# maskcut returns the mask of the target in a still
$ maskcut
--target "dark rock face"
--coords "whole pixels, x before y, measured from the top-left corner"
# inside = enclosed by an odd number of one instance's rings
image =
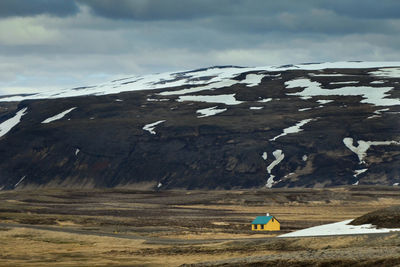
[[[286,82],[301,78],[319,83],[323,89],[327,91],[350,86],[357,87],[391,88],[384,97],[397,100],[400,96],[400,78],[393,77],[379,78],[370,74],[374,69],[327,69],[322,71],[291,70],[272,72],[262,72],[263,77],[260,83],[250,86],[241,82],[252,74],[261,75],[259,71],[245,72],[233,77],[238,83],[220,88],[203,90],[197,92],[165,95],[161,93],[197,87],[185,85],[163,89],[126,92],[97,96],[93,95],[51,99],[25,100],[18,102],[0,102],[0,123],[12,118],[20,109],[27,108],[19,123],[0,138],[0,188],[7,189],[42,186],[69,187],[109,187],[144,184],[156,189],[185,188],[224,189],[262,187],[266,185],[276,187],[322,187],[353,184],[371,184],[392,185],[400,182],[400,108],[399,104],[380,106],[363,101],[366,97],[362,95],[323,94],[307,98],[296,94],[306,90],[300,86],[289,88]],[[228,104],[226,99],[219,102],[182,101],[180,97],[188,95],[205,96],[232,95],[233,99],[240,103]],[[344,138],[352,138],[354,147],[359,148],[357,141],[374,142],[390,142],[386,144],[370,144],[361,162],[357,154],[344,144]],[[210,108],[224,110],[217,114],[201,117],[199,110]],[[73,107],[77,107],[61,118],[47,123],[43,121]],[[160,122],[149,130],[142,128],[155,122]],[[120,82],[129,85],[129,80]],[[212,79],[212,75],[202,79]],[[370,83],[379,80],[383,83]]]

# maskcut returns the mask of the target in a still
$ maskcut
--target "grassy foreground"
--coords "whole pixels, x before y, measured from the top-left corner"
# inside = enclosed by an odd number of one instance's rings
[[[355,218],[372,211],[400,204],[400,190],[393,187],[348,187],[328,189],[288,189],[221,191],[138,191],[126,189],[98,190],[57,190],[47,189],[31,191],[0,191],[0,266],[42,266],[48,264],[55,266],[176,266],[183,264],[197,264],[201,266],[256,266],[260,264],[274,266],[305,266],[309,265],[340,266],[356,265],[363,266],[394,266],[400,262],[400,235],[396,233],[372,235],[275,239],[278,234],[322,224]],[[257,233],[250,231],[250,223],[254,217],[266,212],[275,215],[282,223],[280,233]]]

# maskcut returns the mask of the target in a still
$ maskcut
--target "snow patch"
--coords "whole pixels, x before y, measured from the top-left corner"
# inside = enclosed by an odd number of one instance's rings
[[[297,231],[285,234],[284,234],[277,237],[293,237],[314,236],[318,236],[341,235],[363,234],[386,233],[394,231],[400,231],[400,228],[391,228],[393,229],[381,228],[377,229],[376,227],[370,224],[358,225],[357,226],[348,224],[353,220],[346,220],[344,221],[322,225],[304,229]]]
[[[382,112],[385,112],[391,110],[388,108],[384,108],[386,109],[381,109],[374,111],[374,114],[376,114],[368,117],[367,118],[367,119],[378,118],[376,117],[381,117],[380,114],[381,116]]]
[[[197,117],[199,118],[206,117],[215,115],[223,112],[227,110],[226,108],[221,109],[217,109],[217,106],[212,107],[198,110],[195,112],[202,114]]]
[[[370,84],[383,84],[386,82],[381,80],[378,80],[370,82]]]
[[[115,94],[130,91],[159,89],[163,88],[185,86],[196,91],[188,91],[190,92],[196,92],[200,90],[215,89],[242,82],[233,79],[242,73],[249,72],[262,72],[266,75],[273,76],[267,72],[279,72],[289,70],[319,70],[333,68],[375,68],[400,67],[400,62],[327,62],[325,63],[304,64],[277,66],[269,66],[249,68],[235,67],[214,67],[205,69],[190,71],[162,73],[130,77],[111,81],[95,86],[89,86],[70,89],[60,89],[33,94],[5,97],[0,99],[1,102],[14,101],[20,101],[28,99],[47,99],[73,97],[87,95],[100,95]],[[375,73],[380,76],[382,73],[391,77],[398,74],[398,68],[392,69],[382,69]],[[171,91],[171,94],[182,94],[187,93],[186,91]],[[256,81],[252,81],[247,84],[252,86]],[[335,76],[343,76],[343,74],[335,74]],[[248,79],[255,80],[251,75]],[[326,76],[326,74],[316,74],[322,76]]]
[[[317,100],[317,102],[323,105],[324,104],[330,103],[334,101],[332,100]]]
[[[368,73],[370,74],[377,77],[392,78],[400,78],[400,68],[384,68],[376,71],[370,72]]]
[[[22,181],[25,181],[23,180],[27,177],[25,176],[23,176],[14,186],[15,189]]]
[[[262,157],[264,160],[267,160],[268,156],[267,157],[267,152],[263,152]]]
[[[256,86],[260,84],[262,79],[265,75],[255,74],[247,74],[245,79],[239,82],[241,83],[245,83],[247,87],[252,87]]]
[[[299,122],[295,125],[284,129],[282,134],[279,135],[271,139],[270,140],[270,141],[274,141],[279,138],[288,134],[297,133],[303,131],[303,129],[301,129],[301,127],[310,122],[314,120],[315,119],[306,119]]]
[[[400,145],[400,142],[392,141],[365,141],[361,140],[357,141],[358,145],[359,146],[354,146],[353,143],[353,138],[352,138],[347,137],[343,139],[343,142],[347,148],[348,148],[358,156],[360,164],[365,163],[364,159],[367,154],[367,150],[371,147],[369,146],[389,145]]]
[[[266,186],[268,188],[272,188],[273,184],[275,183],[274,180],[275,175],[274,177],[274,175],[270,175],[267,181]]]
[[[295,174],[296,173],[292,172],[284,176],[284,178],[287,178]]]
[[[312,108],[301,108],[303,109],[298,109],[298,111],[302,112],[303,111],[312,110]]]
[[[272,98],[266,98],[268,99],[263,99],[256,101],[262,103],[266,103],[272,101]]]
[[[357,186],[359,184],[359,180],[356,181],[356,182],[351,185]]]
[[[308,157],[307,155],[304,155],[303,154],[302,159],[304,162],[307,161]]]
[[[159,95],[165,96],[176,95],[181,95],[190,93],[194,93],[206,90],[213,90],[225,87],[229,87],[233,85],[238,83],[238,81],[234,80],[223,80],[221,81],[209,84],[204,86],[194,87],[188,89],[184,89],[173,91],[168,91],[159,93]]]
[[[154,134],[155,136],[156,132],[154,130],[157,125],[162,123],[166,121],[165,120],[161,120],[150,124],[145,125],[142,129],[149,132],[150,134]]]
[[[379,87],[357,86],[350,86],[332,89],[325,89],[321,88],[321,83],[313,81],[303,78],[299,78],[301,79],[297,79],[285,82],[286,88],[299,88],[297,87],[305,88],[300,92],[287,94],[301,97],[303,99],[309,99],[315,96],[331,96],[335,95],[346,96],[361,96],[364,98],[360,103],[366,103],[373,104],[379,106],[385,106],[400,105],[400,99],[394,98],[386,98],[389,96],[388,92],[394,88],[392,87]]]
[[[47,120],[42,121],[42,124],[44,124],[52,122],[58,120],[62,118],[67,114],[73,110],[77,108],[76,107],[72,107],[74,108],[71,108],[60,113],[56,115],[46,119]]]
[[[365,169],[361,169],[357,170],[354,171],[355,174],[353,175],[355,178],[361,174],[367,171],[368,170],[366,167]]]
[[[253,110],[259,110],[264,108],[262,107],[251,107],[248,109]]]
[[[15,116],[5,121],[0,124],[0,137],[4,136],[6,134],[14,127],[19,123],[23,115],[24,116],[26,114],[27,108],[23,108],[14,115]]]
[[[236,94],[226,94],[224,95],[194,95],[180,96],[177,101],[179,102],[190,101],[199,102],[216,103],[220,103],[228,105],[235,105],[243,103],[244,102],[236,100],[235,95]]]
[[[269,177],[267,181],[266,187],[269,188],[271,188],[273,184],[278,183],[274,181],[274,178],[275,176],[271,174],[273,168],[279,164],[284,158],[284,153],[282,153],[282,150],[276,150],[273,153],[274,158],[275,156],[275,160],[267,167],[267,171],[270,176]]]
[[[358,81],[341,81],[339,82],[330,82],[331,85],[342,84],[355,84],[360,82]]]
[[[151,98],[147,98],[147,101],[152,102],[162,102],[169,101],[169,99],[161,99]]]
[[[75,151],[75,156],[77,156],[79,154],[80,150],[78,147]]]
[[[350,76],[354,76],[352,75],[345,74],[329,73],[323,73],[319,74],[311,73],[308,75],[315,77],[339,77]]]

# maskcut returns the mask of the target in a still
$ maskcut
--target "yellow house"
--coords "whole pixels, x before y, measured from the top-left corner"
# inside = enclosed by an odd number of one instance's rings
[[[252,223],[252,227],[251,230],[256,231],[279,231],[280,229],[280,223],[274,216],[270,216],[268,212],[266,215],[267,216],[259,216],[254,219]]]

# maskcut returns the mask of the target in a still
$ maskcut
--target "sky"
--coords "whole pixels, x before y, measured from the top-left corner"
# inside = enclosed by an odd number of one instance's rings
[[[316,62],[360,60],[365,61],[400,61],[400,1],[396,0],[234,0],[0,0],[0,95],[36,92],[96,84],[117,78],[162,72],[188,70],[218,65],[263,66]]]

